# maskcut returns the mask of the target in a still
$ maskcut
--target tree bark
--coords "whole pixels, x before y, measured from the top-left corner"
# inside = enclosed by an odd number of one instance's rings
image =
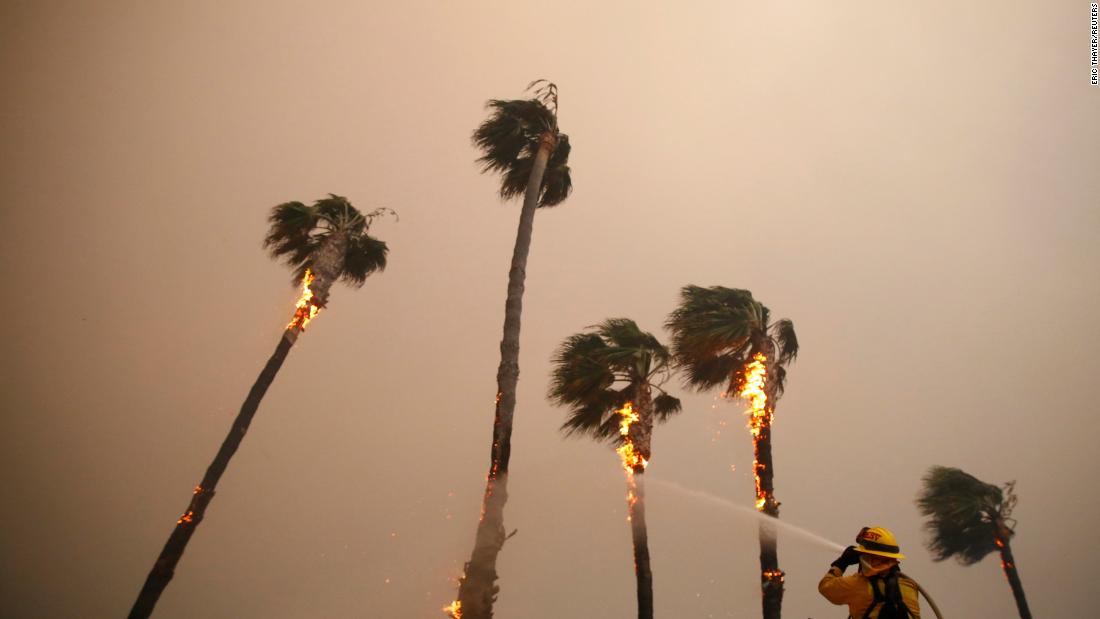
[[[321,308],[326,307],[330,294],[330,290],[342,271],[345,263],[349,239],[346,233],[335,232],[330,234],[317,250],[311,261],[313,271],[315,279],[311,287],[316,305]]]
[[[639,472],[630,474],[628,497],[628,510],[632,536],[634,562],[636,575],[638,619],[653,619],[653,580],[648,547],[647,530],[645,515],[645,491],[643,474]]]
[[[778,519],[779,513],[779,504],[774,495],[774,470],[771,445],[771,426],[776,404],[777,391],[774,379],[774,348],[766,343],[765,348],[767,370],[765,388],[767,413],[759,433],[754,442],[754,467],[759,486],[757,487],[758,497],[762,496],[764,501],[759,510],[766,515]],[[784,589],[784,575],[778,565],[776,529],[772,523],[764,520],[757,525],[760,544],[761,585],[762,595],[762,613],[764,619],[779,619],[781,615],[781,608]]]
[[[636,579],[638,619],[653,619],[653,580],[648,545],[647,527],[645,517],[645,495],[644,478],[645,464],[638,464],[628,473],[628,518],[631,524]],[[647,462],[651,459],[651,444],[654,419],[651,389],[648,383],[637,384],[635,391],[635,404],[638,421],[629,427],[628,438],[638,454]]]
[[[230,460],[238,448],[264,396],[297,338],[298,331],[284,331],[274,352],[257,378],[213,461],[209,466],[199,486],[197,486],[186,510],[175,526],[149,574],[129,614],[130,619],[148,618],[151,614],[161,594],[173,577],[175,568],[195,531],[204,518],[205,512],[216,491],[216,487]]]
[[[1009,543],[1007,537],[1000,540],[1000,550],[1003,570],[1010,585],[1021,619],[1033,619],[1028,606]]]
[[[760,553],[762,604],[763,619],[779,619],[781,615],[781,608],[784,589],[784,575],[778,564],[776,527],[766,520],[761,520],[758,525]],[[766,493],[765,507],[761,510],[767,516],[778,519],[778,504],[773,494],[770,441],[770,426],[762,429],[756,448],[758,455],[757,464],[761,482],[761,489]]]
[[[489,472],[473,551],[460,582],[458,594],[463,619],[491,619],[493,606],[499,587],[494,583],[497,579],[496,560],[506,538],[503,519],[504,506],[507,500],[507,479],[519,368],[519,341],[526,266],[533,230],[534,217],[541,191],[543,177],[550,154],[555,145],[555,135],[547,133],[542,136],[525,192],[509,274],[500,361],[497,377],[497,393]]]

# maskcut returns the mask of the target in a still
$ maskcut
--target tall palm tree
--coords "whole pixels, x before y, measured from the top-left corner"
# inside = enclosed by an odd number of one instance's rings
[[[730,396],[739,395],[751,403],[750,429],[754,440],[754,475],[756,483],[756,508],[764,514],[778,519],[779,502],[775,499],[771,427],[777,401],[784,391],[788,364],[798,355],[798,344],[792,322],[786,318],[771,322],[769,309],[754,299],[750,291],[715,286],[708,288],[690,285],[681,289],[681,302],[666,322],[673,335],[673,349],[677,363],[685,372],[688,386],[699,391],[723,387]],[[759,527],[762,600],[763,618],[778,619],[781,613],[784,573],[779,569],[774,525],[762,520]]]
[[[474,547],[459,584],[458,598],[449,611],[452,616],[467,619],[490,619],[498,590],[496,566],[497,557],[506,539],[503,516],[507,495],[507,479],[519,368],[519,337],[526,267],[531,241],[536,208],[556,206],[568,197],[572,187],[568,159],[570,151],[568,136],[560,132],[557,123],[557,87],[540,79],[527,87],[537,87],[531,100],[491,100],[487,105],[491,115],[474,131],[473,141],[482,154],[483,172],[501,173],[500,195],[504,200],[524,195],[508,280],[500,364],[498,368],[496,400],[489,469]]]
[[[642,475],[651,457],[651,439],[654,422],[663,422],[682,409],[680,401],[662,390],[659,386],[670,376],[671,354],[651,333],[641,331],[633,319],[615,318],[591,327],[591,331],[574,334],[564,340],[554,357],[549,397],[556,404],[570,407],[569,416],[561,429],[567,434],[586,434],[598,440],[621,442],[620,452],[628,478],[628,507],[632,533],[639,619],[653,619],[652,573],[650,567],[645,516],[645,495]],[[661,392],[655,398],[652,394],[654,389]]]
[[[1024,619],[1032,619],[1009,543],[1014,533],[1015,520],[1010,517],[1017,501],[1014,491],[1014,482],[1009,482],[1002,488],[984,482],[957,468],[932,466],[923,478],[923,488],[916,501],[921,514],[929,518],[924,527],[931,535],[927,545],[937,562],[953,556],[961,565],[971,565],[978,562],[991,552],[998,550],[1001,556],[1001,564],[1013,593],[1020,617]]]
[[[146,579],[129,615],[131,619],[149,617],[163,591],[173,577],[175,568],[215,493],[217,485],[243,438],[261,401],[299,335],[314,316],[327,305],[332,284],[338,279],[353,287],[360,287],[369,275],[385,268],[388,249],[385,243],[367,234],[372,220],[390,209],[379,209],[364,215],[354,208],[345,197],[331,195],[308,206],[300,202],[289,202],[274,207],[270,217],[270,229],[264,243],[273,258],[282,259],[295,270],[295,281],[302,281],[303,294],[292,318],[280,337],[278,345],[253,385],[219,450],[193,494],[187,508],[176,524]]]

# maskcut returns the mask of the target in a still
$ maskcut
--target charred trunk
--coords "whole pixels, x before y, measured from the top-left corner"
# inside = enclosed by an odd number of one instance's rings
[[[781,615],[781,608],[784,589],[784,575],[778,564],[776,527],[770,521],[761,520],[758,529],[760,548],[761,587],[762,593],[762,609],[764,619],[779,619]],[[771,449],[770,423],[760,431],[754,450],[756,457],[756,468],[764,503],[761,512],[778,520],[778,501],[774,499],[773,475]]]
[[[634,562],[636,575],[638,619],[653,619],[653,581],[648,547],[647,530],[645,516],[645,496],[644,477],[642,473],[632,473],[629,481],[628,510],[632,536]]]
[[[237,450],[256,412],[261,401],[284,361],[297,336],[297,331],[284,331],[275,350],[252,387],[218,452],[195,491],[183,516],[179,519],[150,572],[129,614],[130,619],[146,618],[150,616],[161,594],[174,576],[174,570],[196,529],[203,519],[207,508],[215,493],[216,487],[233,455]]]
[[[1021,619],[1030,619],[1032,618],[1014,560],[1007,536],[1000,540],[1000,550],[1002,562],[1002,566],[1012,591]]]
[[[543,134],[527,185],[509,274],[500,361],[497,377],[497,393],[489,473],[473,550],[460,583],[458,595],[463,619],[491,619],[493,606],[499,588],[497,584],[496,560],[506,538],[503,516],[507,495],[507,477],[510,454],[510,446],[519,370],[519,341],[526,266],[533,230],[533,224],[545,170],[555,143],[553,134]]]
[[[768,342],[760,347],[765,351],[767,370],[765,388],[767,409],[759,432],[754,441],[754,471],[758,486],[757,491],[758,510],[768,516],[779,519],[779,503],[774,496],[774,473],[771,430],[777,395],[774,364],[775,358],[774,347]],[[784,585],[784,574],[778,564],[776,527],[766,520],[762,520],[758,527],[760,550],[762,613],[764,619],[780,619]]]

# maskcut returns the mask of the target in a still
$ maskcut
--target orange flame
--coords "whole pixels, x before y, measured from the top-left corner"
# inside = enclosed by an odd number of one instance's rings
[[[762,579],[766,581],[777,581],[783,583],[785,579],[785,573],[781,570],[775,569],[777,570],[766,570],[762,572]]]
[[[768,379],[767,373],[766,356],[761,353],[756,353],[752,362],[747,365],[743,374],[740,388],[737,395],[746,401],[749,405],[748,416],[749,414],[748,427],[755,442],[759,440],[762,431],[772,423],[772,412],[768,405],[765,387]],[[761,487],[760,472],[764,469],[764,465],[754,460],[754,476],[757,500],[755,504],[757,511],[763,511],[768,503],[770,498]]]
[[[631,521],[633,516],[634,508],[638,500],[636,489],[635,472],[639,468],[644,471],[649,461],[636,451],[629,434],[631,425],[639,421],[640,417],[634,410],[631,402],[627,402],[624,406],[615,412],[621,416],[619,432],[623,439],[623,444],[615,450],[620,456],[628,481],[627,501],[628,507],[627,520]]]
[[[632,473],[639,467],[644,470],[648,464],[648,460],[636,451],[629,435],[629,431],[632,424],[639,421],[640,417],[633,409],[632,403],[628,402],[615,412],[621,416],[619,431],[624,443],[615,451],[620,455],[624,468],[628,473]]]
[[[462,619],[461,601],[455,600],[448,606],[441,609],[448,614],[453,619]]]
[[[194,513],[192,510],[188,510],[177,522],[178,525],[181,525],[185,523],[189,524],[193,522]]]
[[[287,326],[287,330],[297,329],[300,331],[304,331],[309,323],[319,312],[321,308],[313,302],[314,295],[310,287],[315,278],[314,274],[307,268],[303,277],[302,286],[302,293],[296,305],[296,310],[292,319]]]

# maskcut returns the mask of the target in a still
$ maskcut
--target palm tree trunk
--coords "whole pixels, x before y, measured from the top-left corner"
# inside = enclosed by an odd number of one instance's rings
[[[493,603],[499,590],[497,586],[496,559],[506,539],[503,517],[504,506],[507,500],[507,478],[510,455],[510,446],[519,370],[519,341],[526,266],[532,238],[534,215],[541,192],[543,176],[555,141],[553,134],[547,132],[542,137],[526,188],[509,275],[500,362],[497,377],[497,394],[489,472],[473,551],[460,582],[458,595],[463,619],[491,619]]]
[[[767,414],[754,441],[754,471],[757,482],[757,499],[764,502],[757,508],[766,515],[778,519],[779,513],[779,504],[774,495],[774,470],[771,445],[771,425],[775,409],[777,393],[773,363],[775,358],[774,349],[769,342],[762,345],[767,359],[767,380],[765,385]],[[762,603],[763,619],[779,619],[781,615],[781,608],[784,589],[784,574],[779,568],[778,563],[776,530],[772,523],[765,521],[759,522],[758,529],[760,548]]]
[[[216,487],[230,460],[238,448],[264,396],[297,338],[298,331],[288,330],[283,333],[274,352],[257,378],[213,461],[209,466],[200,484],[196,488],[185,513],[178,521],[149,574],[129,614],[130,619],[146,618],[151,615],[160,596],[174,575],[174,570],[196,529],[203,519],[207,508],[215,493]]]
[[[631,524],[637,591],[638,615],[639,619],[653,619],[653,581],[648,547],[647,528],[645,518],[645,497],[644,478],[645,464],[638,464],[628,474],[628,518]],[[628,436],[636,451],[647,464],[651,457],[651,445],[653,425],[653,404],[650,385],[646,382],[636,385],[635,396],[638,421],[630,426]]]
[[[1013,555],[1007,539],[999,540],[1000,551],[1002,560],[1002,567],[1012,590],[1021,619],[1031,619],[1032,617],[1026,600],[1021,581],[1016,568]]]
[[[758,526],[760,549],[759,557],[761,570],[762,607],[764,619],[779,619],[781,615],[781,607],[784,588],[783,581],[784,576],[778,565],[776,531],[774,525],[763,519]],[[778,518],[778,502],[774,497],[773,471],[771,449],[770,422],[762,428],[755,442],[754,449],[756,473],[759,480],[759,491],[764,498],[763,513],[774,518]]]
[[[645,518],[645,498],[644,479],[641,473],[633,473],[629,475],[628,510],[632,536],[634,562],[636,575],[637,593],[638,619],[653,619],[653,601],[652,574],[648,549],[647,528]]]

